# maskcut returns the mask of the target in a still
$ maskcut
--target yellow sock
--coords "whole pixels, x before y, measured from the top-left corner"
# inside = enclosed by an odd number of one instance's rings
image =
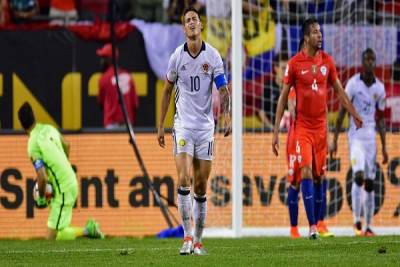
[[[58,231],[57,235],[56,240],[74,240],[78,237],[83,236],[84,228],[78,227],[68,227],[60,231]]]
[[[70,227],[73,228],[75,232],[75,236],[78,237],[84,236],[84,228],[82,227]]]

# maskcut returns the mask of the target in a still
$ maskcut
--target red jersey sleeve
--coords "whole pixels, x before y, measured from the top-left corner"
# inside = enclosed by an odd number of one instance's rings
[[[332,57],[330,56],[327,57],[329,72],[329,82],[331,85],[338,79],[336,67],[335,63]]]
[[[295,76],[294,65],[294,61],[292,58],[288,63],[286,67],[285,73],[284,76],[284,84],[290,85],[294,85]]]

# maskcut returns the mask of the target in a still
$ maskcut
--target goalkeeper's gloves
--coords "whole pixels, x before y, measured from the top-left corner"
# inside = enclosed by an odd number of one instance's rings
[[[47,205],[47,201],[45,197],[39,197],[36,201],[37,206],[40,208],[45,208]]]

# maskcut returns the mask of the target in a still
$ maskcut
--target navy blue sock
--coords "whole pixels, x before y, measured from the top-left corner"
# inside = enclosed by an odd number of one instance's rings
[[[319,183],[314,182],[314,217],[317,223],[321,215],[322,201],[323,195],[322,184],[321,182]]]
[[[298,193],[300,192],[291,186],[289,186],[288,191],[288,196],[287,200],[288,204],[290,221],[291,226],[294,227],[298,225]]]
[[[325,179],[323,179],[322,184],[322,197],[321,210],[320,215],[318,219],[321,221],[323,221],[326,215],[327,203],[327,199],[326,195],[327,191],[327,180]]]
[[[301,188],[304,205],[305,207],[308,220],[310,226],[315,225],[314,208],[314,202],[313,193],[314,195],[313,188],[313,183],[312,179],[305,179],[303,178],[301,182]]]

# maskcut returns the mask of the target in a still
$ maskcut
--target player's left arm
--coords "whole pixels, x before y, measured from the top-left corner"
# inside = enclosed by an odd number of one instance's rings
[[[230,135],[231,131],[231,98],[226,77],[224,71],[223,63],[221,57],[217,51],[215,51],[215,55],[214,59],[215,59],[214,65],[215,67],[213,71],[214,82],[220,94],[221,104],[222,108],[222,112],[224,115],[224,129],[225,127],[224,135],[225,137]]]
[[[222,110],[223,115],[224,113],[224,126],[225,130],[224,135],[225,137],[230,135],[231,131],[231,99],[229,90],[227,85],[226,84],[218,88],[220,95]]]
[[[378,131],[380,136],[382,147],[382,155],[383,157],[382,164],[386,164],[388,161],[388,154],[386,148],[386,130],[384,118],[385,97],[385,93],[383,93],[383,94],[378,101],[376,109],[376,123]]]

